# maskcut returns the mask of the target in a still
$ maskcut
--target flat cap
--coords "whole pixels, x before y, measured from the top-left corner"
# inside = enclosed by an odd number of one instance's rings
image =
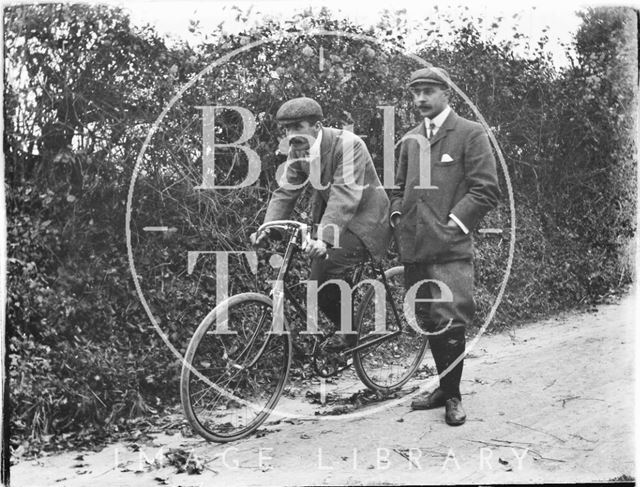
[[[323,114],[322,109],[319,103],[310,98],[304,97],[300,97],[289,100],[283,104],[278,110],[276,114],[276,120],[282,123],[286,123],[309,118],[322,120]]]
[[[435,67],[431,67],[427,68],[422,68],[415,71],[411,74],[409,82],[407,85],[408,88],[417,84],[435,84],[448,86],[450,78],[448,74],[444,69]]]

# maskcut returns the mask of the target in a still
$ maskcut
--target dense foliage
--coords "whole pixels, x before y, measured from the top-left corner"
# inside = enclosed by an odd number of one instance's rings
[[[410,42],[401,16],[385,15],[377,27],[366,29],[323,13],[317,17],[304,12],[287,22],[268,21],[238,34],[200,32],[196,22],[191,29],[202,39],[196,46],[181,42],[168,43],[150,28],[134,28],[123,11],[103,6],[46,4],[5,8],[4,140],[8,231],[8,306],[12,434],[21,439],[113,424],[177,401],[180,364],[157,333],[139,301],[129,270],[125,234],[126,200],[137,156],[153,123],[180,88],[220,56],[247,45],[246,50],[197,79],[166,114],[141,160],[132,199],[132,250],[142,290],[159,327],[178,350],[183,350],[190,334],[216,301],[215,263],[202,256],[190,273],[186,250],[248,250],[247,236],[260,223],[278,163],[275,111],[284,98],[311,95],[323,104],[328,126],[353,125],[357,134],[363,134],[381,172],[383,151],[381,105],[395,105],[395,139],[415,123],[404,85],[407,73],[419,66],[399,51]],[[634,14],[624,9],[597,9],[583,12],[569,68],[554,67],[543,37],[527,56],[514,55],[514,45],[528,42],[515,30],[511,42],[494,40],[502,25],[497,20],[482,36],[475,19],[440,19],[452,28],[449,40],[427,25],[416,54],[436,65],[444,66],[490,124],[506,160],[516,199],[517,244],[510,284],[493,326],[495,330],[550,312],[596,301],[632,280],[630,247],[634,234],[636,161],[633,137],[637,56]],[[202,181],[202,111],[196,107],[216,104],[248,107],[258,118],[257,130],[247,144],[261,156],[263,170],[256,185],[233,191],[194,190]],[[506,267],[510,219],[505,187],[505,199],[482,226],[504,228],[504,237],[477,237],[478,324],[487,316]],[[219,151],[216,178],[226,184],[242,180],[248,163],[235,151]],[[264,284],[240,260],[232,262],[230,293]],[[216,141],[235,141],[242,129],[238,115],[229,111],[217,116]],[[312,28],[366,35],[380,42],[351,37],[303,35]],[[459,112],[473,118],[473,112],[459,96],[453,102]],[[176,229],[166,234],[143,232],[143,227],[158,225]],[[304,265],[298,265],[293,276],[304,277]],[[275,38],[251,48],[250,42]],[[298,217],[307,217],[301,203]]]

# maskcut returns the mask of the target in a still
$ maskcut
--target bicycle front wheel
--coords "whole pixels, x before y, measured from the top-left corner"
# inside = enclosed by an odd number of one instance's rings
[[[237,440],[251,434],[265,421],[280,397],[287,380],[291,363],[292,347],[289,335],[271,333],[273,310],[272,301],[266,296],[256,293],[245,293],[233,296],[219,305],[202,321],[191,340],[184,357],[181,378],[181,399],[184,412],[192,427],[208,441],[225,442]],[[221,330],[226,325],[227,330]]]
[[[394,336],[388,337],[353,353],[354,367],[361,381],[372,390],[387,393],[400,388],[412,377],[422,362],[428,342],[427,336],[418,333],[407,323],[402,310],[405,294],[403,266],[396,266],[384,272],[401,322],[397,322],[387,295],[385,306],[386,334],[398,333]],[[358,346],[385,336],[376,331],[376,304],[380,305],[374,289],[372,287],[364,296],[356,314],[355,326],[358,333]]]

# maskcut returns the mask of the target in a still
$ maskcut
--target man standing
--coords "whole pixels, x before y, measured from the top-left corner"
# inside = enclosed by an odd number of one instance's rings
[[[381,258],[385,253],[391,234],[389,222],[389,200],[376,173],[370,154],[362,139],[350,132],[322,126],[323,111],[321,107],[315,100],[303,97],[287,101],[277,110],[276,119],[286,133],[290,148],[284,172],[278,178],[279,187],[274,191],[265,216],[265,222],[289,218],[298,198],[308,184],[312,184],[311,213],[313,222],[318,227],[305,251],[313,258],[309,280],[316,280],[319,287],[326,281],[332,279],[347,279],[347,275],[352,268],[366,258],[368,250],[374,257]],[[337,284],[326,284],[318,294],[318,306],[332,322],[340,327],[340,292]],[[335,335],[333,346],[340,349],[348,343],[343,335]],[[258,244],[263,236],[254,236],[252,240]]]
[[[440,378],[440,385],[435,391],[412,403],[412,409],[430,409],[445,406],[445,420],[450,425],[462,425],[467,417],[461,404],[460,385],[465,347],[465,327],[472,322],[474,312],[473,291],[473,246],[470,233],[487,211],[495,207],[500,196],[495,162],[487,136],[481,125],[458,116],[449,106],[450,91],[448,74],[442,68],[422,68],[411,74],[408,85],[423,121],[402,138],[396,177],[396,186],[391,195],[391,221],[399,247],[401,260],[405,267],[405,284],[407,289],[421,280],[431,280],[420,285],[417,298],[430,299],[434,302],[418,302],[415,308],[418,321],[425,331],[436,332],[449,327],[444,333],[429,336],[430,346]],[[451,291],[454,299],[450,302],[438,301],[443,296],[435,280],[444,283]]]

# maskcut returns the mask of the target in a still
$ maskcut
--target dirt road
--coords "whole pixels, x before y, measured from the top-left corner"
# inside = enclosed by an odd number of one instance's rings
[[[596,311],[564,315],[522,327],[508,334],[481,337],[464,366],[463,401],[469,416],[466,425],[452,429],[443,422],[443,410],[411,412],[406,401],[357,418],[352,416],[273,422],[248,439],[224,445],[210,444],[194,436],[158,434],[145,444],[123,442],[107,446],[100,452],[72,452],[22,461],[11,469],[12,486],[114,486],[307,485],[384,485],[401,484],[599,481],[635,475],[633,433],[634,345],[635,301],[629,296],[620,303],[600,306]],[[349,395],[363,387],[347,377],[340,386],[332,385],[335,394]],[[179,453],[187,455],[199,474],[176,473]],[[310,404],[302,398],[290,401],[299,408],[323,410],[322,406]]]

